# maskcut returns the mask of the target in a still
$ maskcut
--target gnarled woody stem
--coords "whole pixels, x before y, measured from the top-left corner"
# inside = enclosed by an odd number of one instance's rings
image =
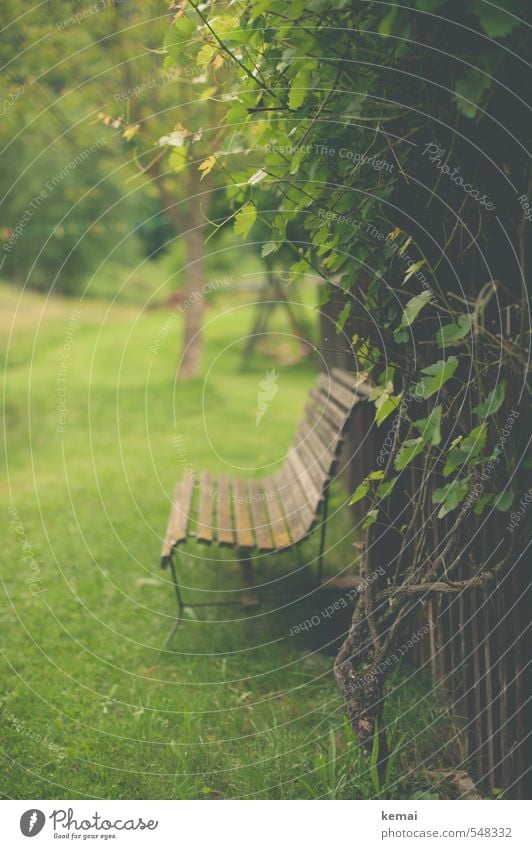
[[[344,698],[346,713],[352,728],[359,741],[366,746],[372,745],[376,725],[382,716],[384,675],[377,668],[379,660],[375,655],[375,646],[369,635],[364,597],[359,600],[347,638],[342,645],[335,661],[334,670],[336,679]],[[362,670],[361,664],[369,661],[369,665]]]

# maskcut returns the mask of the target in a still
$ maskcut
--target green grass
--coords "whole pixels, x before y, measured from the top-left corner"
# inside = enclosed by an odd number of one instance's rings
[[[312,363],[277,364],[279,391],[258,429],[254,424],[258,383],[275,363],[259,351],[245,371],[239,370],[241,341],[251,322],[250,310],[237,300],[216,300],[207,317],[203,378],[186,386],[175,385],[174,374],[180,327],[177,323],[157,354],[149,351],[169,313],[91,300],[83,303],[25,294],[18,304],[18,291],[2,286],[2,350],[6,367],[6,484],[1,488],[7,538],[2,550],[1,695],[2,795],[15,798],[363,798],[372,793],[370,760],[345,732],[340,698],[331,673],[332,657],[315,653],[316,634],[288,635],[291,627],[311,615],[317,602],[311,597],[273,611],[265,607],[245,616],[239,608],[218,608],[183,625],[169,651],[160,649],[174,614],[172,588],[157,562],[173,485],[183,472],[183,456],[176,453],[176,436],[191,466],[223,470],[235,465],[251,476],[278,465],[292,437],[314,374]],[[392,793],[406,798],[431,789],[435,772],[447,764],[440,746],[452,730],[445,712],[420,675],[397,670],[388,716],[399,716],[399,731],[406,736]],[[227,553],[192,546],[184,572],[189,596],[205,600],[238,586],[238,568]],[[312,578],[291,555],[263,557],[257,569],[261,579],[306,595]],[[330,526],[331,542],[344,538],[327,556],[327,572],[340,572],[354,557],[346,510],[335,513]],[[58,433],[58,376],[62,362],[66,391],[65,432]],[[61,359],[71,313],[82,310],[67,359]],[[312,559],[317,542],[309,540],[303,553]],[[277,330],[286,330],[279,315]]]

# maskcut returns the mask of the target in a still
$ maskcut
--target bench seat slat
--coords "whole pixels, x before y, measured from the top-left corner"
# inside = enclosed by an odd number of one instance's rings
[[[264,482],[263,489],[266,499],[265,505],[269,518],[274,543],[277,550],[281,550],[290,546],[292,542],[292,538],[284,516],[283,506],[280,502],[277,490],[271,478],[267,478]]]
[[[274,549],[274,547],[269,519],[264,506],[264,493],[261,491],[257,481],[251,480],[248,487],[249,491],[251,512],[256,543],[259,550],[270,551]]]
[[[314,499],[310,498],[303,485],[300,475],[300,471],[296,466],[294,453],[291,453],[288,459],[289,470],[290,474],[290,483],[295,504],[298,505],[299,515],[303,524],[305,534],[309,533],[315,522],[320,501],[319,497],[314,504]]]
[[[298,433],[301,438],[307,445],[322,469],[326,477],[330,479],[331,472],[335,459],[335,454],[330,449],[322,440],[316,430],[311,428],[307,422],[303,421],[300,426]]]
[[[310,451],[307,444],[304,441],[297,444],[296,449],[298,453],[301,457],[304,464],[316,487],[319,491],[323,491],[326,483],[326,476],[323,472]]]
[[[279,498],[282,504],[285,517],[293,542],[301,540],[307,534],[307,528],[302,515],[302,505],[296,501],[293,485],[293,473],[291,473],[286,462],[274,477],[276,481],[277,490]]]
[[[286,520],[290,529],[290,533],[294,542],[301,540],[307,534],[308,526],[308,518],[305,506],[299,498],[298,490],[295,489],[295,474],[287,458],[279,474],[277,490],[280,498],[283,504]]]
[[[289,459],[293,468],[297,475],[297,479],[306,501],[310,506],[313,513],[315,513],[319,504],[323,498],[323,488],[318,488],[312,479],[297,449],[292,449],[289,455]]]
[[[162,553],[163,558],[167,558],[171,555],[173,547],[182,542],[186,541],[193,492],[195,480],[193,474],[187,474],[177,485],[174,492],[169,520],[164,542]]]
[[[215,479],[210,472],[206,471],[201,473],[200,477],[198,519],[196,537],[198,542],[208,544],[212,543],[213,539],[213,512],[215,488]]]
[[[364,379],[355,377],[354,375],[344,370],[334,366],[331,371],[334,378],[339,382],[355,393],[363,399],[368,399],[371,392],[371,386]]]
[[[222,546],[233,546],[235,538],[231,513],[231,503],[229,481],[227,475],[221,474],[219,480],[217,503],[217,529],[216,531],[218,543]]]
[[[325,374],[321,373],[318,379],[318,385],[323,389],[327,396],[332,398],[339,406],[350,412],[358,396],[333,377]]]
[[[328,397],[325,391],[321,389],[313,388],[310,393],[310,397],[315,402],[323,417],[327,419],[334,428],[341,432],[344,428],[346,423],[347,417],[345,410],[338,406],[332,399]]]
[[[328,445],[333,452],[336,452],[337,447],[342,438],[341,432],[336,428],[333,427],[319,410],[308,405],[306,409],[306,420],[314,430],[316,429],[323,442]]]
[[[237,544],[240,548],[251,549],[255,548],[255,542],[252,530],[249,510],[248,507],[248,493],[247,488],[244,482],[241,478],[232,478],[232,488],[234,496],[235,529]]]

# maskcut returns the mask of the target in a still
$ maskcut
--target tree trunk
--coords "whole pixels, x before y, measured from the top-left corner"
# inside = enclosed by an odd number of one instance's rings
[[[184,333],[182,353],[179,358],[177,368],[177,379],[182,380],[192,379],[200,375],[203,341],[202,329],[205,305],[203,287],[205,280],[204,245],[204,236],[203,229],[205,222],[202,212],[201,199],[193,196],[197,192],[199,179],[191,171],[187,176],[187,192],[189,199],[189,211],[187,227],[183,235],[186,247],[186,274],[187,280],[183,293],[182,307],[184,322]]]
[[[176,202],[176,198],[161,174],[158,162],[153,169],[156,176],[155,182],[166,211],[176,229],[176,233],[181,233],[186,246],[186,261],[185,272],[187,281],[180,300],[184,324],[184,332],[182,352],[178,360],[177,375],[178,380],[188,380],[196,377],[200,374],[203,338],[202,329],[204,310],[204,294],[203,287],[205,276],[204,251],[204,229],[205,220],[201,210],[209,203],[208,191],[210,186],[208,177],[202,182],[199,174],[193,166],[188,166],[186,174],[186,192],[188,200],[187,215],[183,214]],[[195,197],[199,192],[201,197]]]

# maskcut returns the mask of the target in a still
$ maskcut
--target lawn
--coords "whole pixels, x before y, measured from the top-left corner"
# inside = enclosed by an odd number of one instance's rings
[[[244,614],[240,608],[217,608],[198,619],[189,618],[166,651],[161,646],[174,614],[172,588],[157,562],[172,489],[185,467],[223,469],[238,467],[245,474],[264,474],[277,466],[290,443],[316,368],[308,361],[273,360],[260,350],[242,372],[239,353],[252,316],[243,299],[222,295],[208,311],[203,377],[185,386],[175,384],[174,375],[180,326],[177,318],[166,337],[160,331],[170,314],[161,309],[143,310],[132,304],[49,299],[1,286],[2,352],[5,357],[5,436],[7,475],[2,494],[6,538],[2,550],[1,702],[2,795],[9,798],[358,798],[376,795],[368,756],[357,749],[343,723],[341,702],[332,674],[332,655],[316,652],[316,634],[289,636],[290,628],[312,614],[316,604],[309,572],[290,554],[263,559],[257,568],[262,580],[300,592],[303,600]],[[451,793],[442,776],[449,761],[450,718],[422,674],[398,666],[392,674],[388,720],[396,718],[395,741],[402,740],[396,763],[400,781],[382,794],[410,798],[419,793]],[[212,599],[238,585],[238,569],[227,553],[191,547],[185,577],[189,596]],[[341,491],[335,493],[327,566],[329,575],[345,569],[355,555]],[[275,365],[279,389],[258,429],[255,424],[258,383]],[[311,539],[302,550],[307,559],[313,558],[317,544]],[[281,314],[276,329],[286,331]]]

